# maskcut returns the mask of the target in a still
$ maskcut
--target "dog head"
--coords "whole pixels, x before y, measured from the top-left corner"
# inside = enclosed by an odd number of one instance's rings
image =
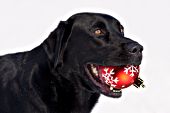
[[[120,97],[122,93],[119,89],[113,88],[116,92],[111,91],[109,85],[105,83],[99,74],[100,69],[98,68],[101,66],[119,66],[124,67],[128,65],[139,66],[141,62],[142,58],[142,53],[143,47],[137,42],[124,36],[124,29],[118,20],[111,16],[105,14],[93,13],[80,13],[72,16],[66,21],[60,23],[57,29],[52,32],[51,36],[54,40],[50,42],[51,45],[55,45],[55,49],[51,50],[55,57],[54,64],[56,69],[67,78],[73,77],[80,81],[81,85],[85,88],[91,91],[99,92],[105,95],[113,97]],[[75,73],[73,74],[67,74],[69,73]]]

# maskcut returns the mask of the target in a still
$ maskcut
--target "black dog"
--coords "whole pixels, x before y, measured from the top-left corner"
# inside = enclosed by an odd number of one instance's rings
[[[101,93],[111,97],[121,97],[121,91],[115,92],[108,90],[107,85],[102,82],[100,82],[94,78],[94,74],[90,71],[94,66],[101,65],[111,66],[134,65],[140,65],[142,57],[142,53],[143,47],[138,43],[128,38],[124,37],[123,27],[118,20],[106,14],[88,13],[82,13],[71,16],[67,21],[61,21],[58,26],[42,44],[30,51],[13,54],[10,54],[0,57],[0,113],[90,113],[90,112],[97,101]]]

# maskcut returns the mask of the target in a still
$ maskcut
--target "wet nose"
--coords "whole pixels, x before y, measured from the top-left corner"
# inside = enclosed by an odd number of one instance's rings
[[[141,54],[143,50],[143,46],[139,45],[141,44],[135,43],[129,43],[131,44],[127,44],[126,49],[130,54],[136,55]]]

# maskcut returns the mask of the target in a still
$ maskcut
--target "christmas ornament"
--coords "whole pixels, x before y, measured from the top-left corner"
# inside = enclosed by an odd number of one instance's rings
[[[126,88],[132,85],[133,84],[136,88],[141,87],[139,86],[146,87],[143,84],[143,80],[139,78],[139,74],[140,68],[139,66],[129,65],[125,66],[100,66],[98,67],[100,79],[105,82],[109,87],[110,85],[110,90],[114,89],[113,88],[117,89],[121,89]]]

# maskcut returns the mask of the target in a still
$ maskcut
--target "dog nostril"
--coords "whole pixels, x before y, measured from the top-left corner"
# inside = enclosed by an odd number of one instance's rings
[[[137,54],[142,53],[143,49],[143,46],[140,45],[135,43],[130,43],[132,44],[128,44],[127,47],[128,52],[132,54]]]
[[[132,53],[136,53],[137,52],[137,48],[135,48],[130,52]]]
[[[141,47],[139,52],[142,53],[143,49],[143,47]]]

